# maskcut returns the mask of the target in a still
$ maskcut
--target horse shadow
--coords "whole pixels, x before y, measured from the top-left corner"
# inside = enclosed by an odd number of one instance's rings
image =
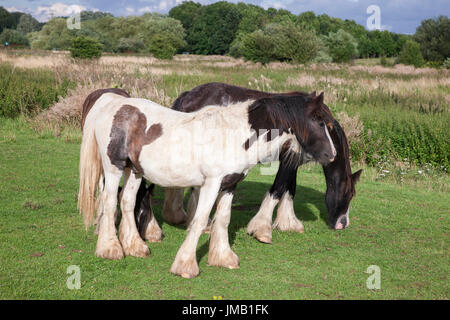
[[[255,216],[266,193],[270,188],[272,184],[267,183],[243,180],[238,186],[235,192],[232,209],[230,223],[228,227],[230,246],[233,245],[238,231],[246,228],[250,220]],[[297,185],[296,194],[294,200],[294,208],[297,218],[301,221],[314,221],[321,219],[323,223],[327,225],[327,221],[328,215],[325,203],[325,193],[302,185]],[[160,226],[167,224],[162,217],[162,204],[164,200],[164,192],[163,188],[157,187],[155,190],[152,203],[154,215]],[[197,249],[197,259],[199,260],[208,253],[209,245],[207,241]],[[175,228],[186,229],[185,226],[176,225]],[[185,195],[185,209],[186,205],[189,194]],[[215,206],[211,212],[211,218],[215,211]],[[274,218],[276,214],[276,207],[274,213]],[[317,217],[317,209],[320,213]],[[315,211],[312,207],[316,207]]]

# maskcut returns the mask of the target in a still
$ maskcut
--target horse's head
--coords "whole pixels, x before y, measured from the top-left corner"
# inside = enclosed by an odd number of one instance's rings
[[[306,124],[302,132],[296,132],[296,136],[304,151],[311,156],[322,165],[326,165],[334,161],[336,154],[336,150],[332,141],[329,131],[332,127],[332,123],[334,120],[328,108],[325,108],[323,102],[324,97],[323,92],[320,95],[316,96],[312,94],[307,97],[306,98],[305,118]]]
[[[333,128],[330,132],[332,139],[337,151],[337,153],[335,161],[323,167],[326,179],[327,187],[325,200],[328,211],[328,225],[333,229],[337,230],[346,228],[349,224],[349,220],[350,202],[355,194],[355,185],[359,180],[362,170],[360,170],[352,174],[350,164],[348,143],[344,132],[338,122],[334,120]]]

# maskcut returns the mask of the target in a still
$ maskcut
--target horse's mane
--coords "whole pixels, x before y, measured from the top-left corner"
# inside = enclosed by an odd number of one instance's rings
[[[345,184],[346,188],[346,192],[351,192],[350,188],[353,188],[353,183],[351,183],[351,178],[352,174],[350,164],[350,154],[348,142],[345,132],[337,120],[333,120],[333,129],[330,133],[337,152],[335,161],[326,166],[323,167],[325,175],[327,176],[329,172],[334,173],[336,167],[343,168],[344,172],[344,178],[350,180]],[[344,165],[341,164],[344,163]]]
[[[249,119],[252,129],[256,130],[257,134],[260,129],[279,129],[287,133],[291,128],[304,142],[307,138],[308,134],[306,122],[307,120],[306,114],[307,106],[312,103],[315,103],[312,96],[308,95],[290,95],[282,94],[260,99],[251,104],[248,109]],[[310,115],[324,121],[328,124],[334,120],[328,110],[322,105]]]

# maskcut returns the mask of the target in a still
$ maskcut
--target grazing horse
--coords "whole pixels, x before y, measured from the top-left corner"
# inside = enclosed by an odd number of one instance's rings
[[[272,243],[272,227],[284,231],[291,231],[304,232],[303,224],[298,220],[294,212],[293,199],[295,195],[297,171],[300,165],[312,159],[306,154],[298,158],[298,162],[286,161],[284,157],[280,157],[280,165],[274,183],[266,195],[257,214],[250,222],[248,226],[248,233],[253,235],[260,241],[266,243]],[[327,187],[325,200],[328,212],[328,223],[331,229],[343,229],[349,225],[349,212],[350,202],[355,193],[355,184],[359,179],[362,169],[352,174],[350,164],[348,143],[344,132],[337,121],[333,120],[330,134],[337,151],[337,156],[334,162],[323,167]],[[229,104],[247,100],[274,96],[281,94],[263,92],[221,83],[208,83],[196,87],[190,91],[182,93],[173,104],[173,109],[178,111],[189,112],[197,111],[207,105],[215,104],[225,106]],[[173,189],[167,188],[165,192],[165,199],[163,207],[163,217],[172,224],[189,223],[190,216],[195,209],[198,190],[194,190],[188,204],[188,214],[185,213],[183,206],[183,189]],[[272,226],[272,216],[274,208],[278,204],[277,216]],[[282,95],[309,95],[302,92],[290,92]],[[315,91],[310,95],[315,96]]]
[[[229,210],[236,185],[256,163],[278,160],[280,148],[288,155],[300,147],[322,165],[326,165],[334,160],[336,152],[328,132],[327,125],[332,119],[323,107],[323,94],[313,97],[296,95],[288,96],[276,96],[232,104],[225,108],[218,106],[210,106],[191,113],[179,112],[144,99],[131,98],[115,93],[108,92],[100,95],[85,116],[80,155],[80,187],[78,197],[78,206],[83,216],[86,228],[91,224],[94,216],[97,188],[103,175],[104,179],[103,190],[100,194],[103,214],[100,223],[96,252],[96,256],[112,259],[119,259],[126,255],[143,257],[149,254],[149,249],[139,235],[134,213],[137,192],[143,177],[153,183],[165,187],[199,187],[198,202],[185,240],[177,253],[171,268],[172,273],[188,278],[198,276],[199,270],[195,255],[199,237],[207,223],[210,212],[218,197],[218,203],[212,230],[208,260],[210,264],[231,268],[239,268],[239,260],[230,247],[228,239]],[[120,204],[122,217],[117,238],[114,218],[118,200],[118,187],[123,176],[124,182]]]

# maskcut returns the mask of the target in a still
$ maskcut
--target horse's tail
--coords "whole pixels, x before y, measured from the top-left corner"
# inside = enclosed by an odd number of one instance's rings
[[[85,126],[83,133],[80,155],[80,168],[79,166],[80,179],[78,199],[78,207],[83,216],[86,231],[92,223],[95,211],[96,205],[95,199],[100,179],[103,173],[101,158],[98,150],[98,146],[93,126]]]

